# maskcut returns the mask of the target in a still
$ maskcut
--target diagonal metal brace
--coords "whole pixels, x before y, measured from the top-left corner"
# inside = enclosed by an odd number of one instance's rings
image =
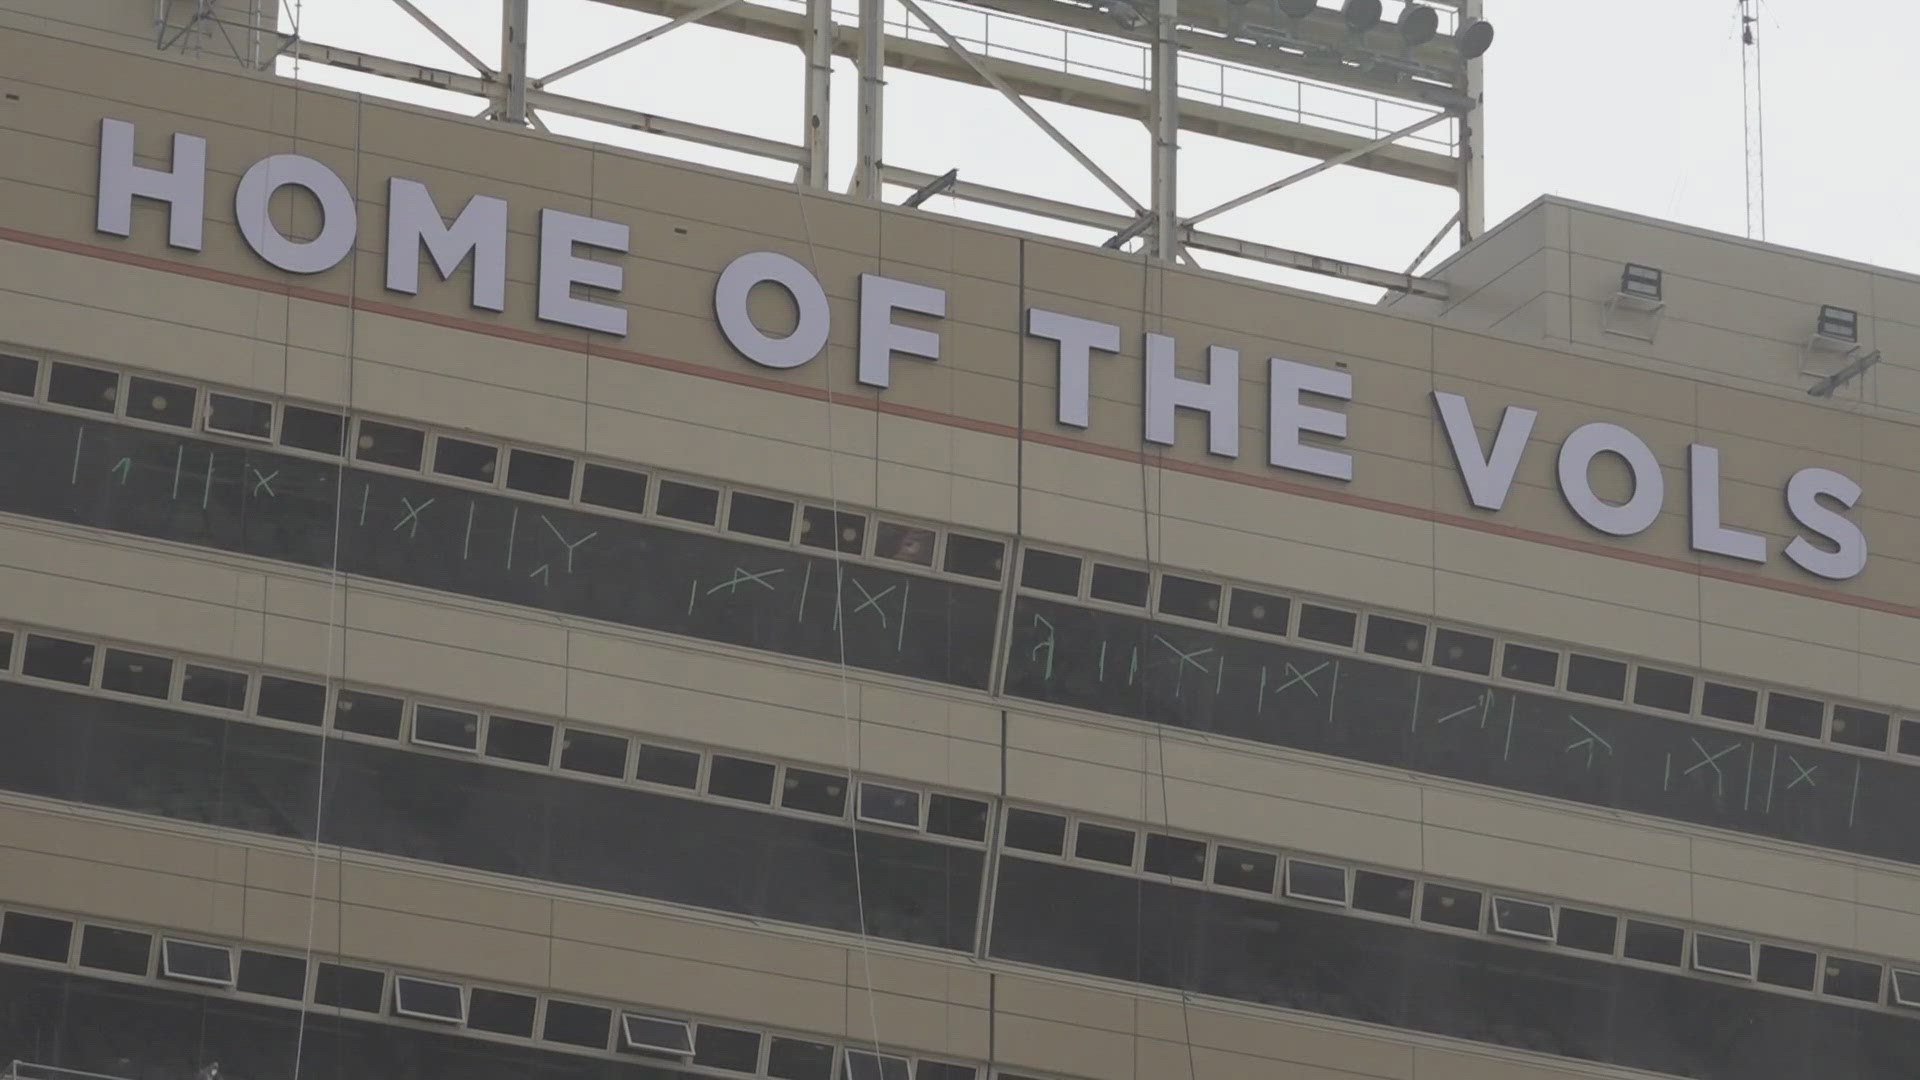
[[[482,75],[490,78],[499,74],[479,58],[417,7],[411,0],[391,0],[394,4],[406,12],[444,44],[456,53]]]
[[[958,180],[958,171],[955,167],[921,187],[906,198],[901,205],[911,208],[918,207],[934,196],[952,188]]]
[[[647,42],[690,23],[696,22],[735,4],[740,0],[710,0],[705,4],[682,13],[671,20],[583,59],[565,66],[532,81],[532,86],[540,87],[594,65]]]
[[[1184,224],[1193,225],[1333,168],[1350,162],[1379,150],[1403,138],[1457,115],[1451,111],[1441,111],[1373,141],[1335,155],[1291,175],[1263,186],[1185,219]]]

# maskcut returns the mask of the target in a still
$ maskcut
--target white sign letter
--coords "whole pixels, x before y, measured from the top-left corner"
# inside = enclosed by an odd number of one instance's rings
[[[1058,423],[1083,429],[1089,427],[1091,352],[1096,349],[1115,354],[1119,349],[1119,329],[1118,325],[1083,319],[1037,308],[1029,308],[1028,334],[1059,342],[1059,354],[1057,401]]]
[[[501,198],[473,195],[451,226],[446,225],[427,188],[418,182],[394,177],[389,182],[386,288],[416,296],[419,291],[419,248],[424,245],[443,281],[451,278],[468,253],[474,255],[472,305],[486,310],[503,311],[506,273],[507,205]]]
[[[1472,504],[1483,509],[1497,511],[1503,508],[1525,446],[1537,417],[1536,410],[1514,406],[1505,407],[1490,451],[1483,456],[1468,405],[1463,396],[1435,391],[1434,396],[1451,447]]]
[[[938,360],[940,340],[938,332],[897,325],[892,320],[894,310],[904,310],[935,317],[945,317],[946,295],[944,290],[869,274],[861,274],[857,378],[861,384],[884,388],[890,385],[890,362],[893,351],[930,360]]]
[[[1219,345],[1209,346],[1209,372],[1207,382],[1180,379],[1175,370],[1175,340],[1168,336],[1148,332],[1145,339],[1145,439],[1168,446],[1175,443],[1175,409],[1181,407],[1204,411],[1209,417],[1209,452],[1232,459],[1238,455],[1239,424],[1238,420],[1239,352]]]
[[[1767,559],[1766,541],[1763,536],[1726,527],[1721,522],[1721,483],[1718,448],[1694,443],[1690,448],[1690,511],[1691,545],[1693,549],[1763,564]]]
[[[249,246],[271,265],[288,272],[307,274],[323,272],[338,264],[353,249],[357,228],[357,213],[354,198],[337,175],[323,163],[303,155],[279,154],[260,159],[243,174],[235,198],[236,220]],[[285,185],[304,188],[318,201],[321,219],[319,234],[309,241],[294,241],[282,234],[270,218],[270,205],[273,195]]]
[[[1832,499],[1844,508],[1854,507],[1863,492],[1858,484],[1846,476],[1827,469],[1807,468],[1796,472],[1789,481],[1786,494],[1789,511],[1797,522],[1830,541],[1836,548],[1831,552],[1823,551],[1803,537],[1797,537],[1784,548],[1788,558],[1807,571],[1834,580],[1845,580],[1857,576],[1865,568],[1868,551],[1865,536],[1856,524],[1817,501],[1822,496]]]
[[[1659,515],[1664,497],[1664,480],[1657,459],[1643,441],[1623,427],[1608,423],[1590,423],[1575,430],[1563,444],[1558,463],[1559,481],[1563,495],[1576,513],[1591,526],[1614,536],[1630,536],[1646,530]],[[1589,470],[1593,458],[1602,452],[1611,452],[1623,458],[1633,475],[1634,491],[1626,502],[1615,506],[1601,500],[1591,489]]]
[[[830,325],[828,300],[818,280],[800,262],[779,253],[762,251],[744,254],[734,259],[721,273],[715,291],[716,314],[724,336],[744,357],[767,368],[788,369],[803,365],[817,356],[828,340]],[[799,313],[795,329],[785,338],[775,338],[761,332],[750,317],[747,306],[750,291],[762,281],[779,285],[789,293]]]
[[[1303,391],[1347,401],[1352,399],[1352,379],[1350,373],[1276,358],[1269,358],[1270,410],[1269,460],[1272,465],[1341,480],[1352,480],[1353,462],[1348,453],[1302,444],[1299,437],[1304,430],[1343,440],[1347,434],[1347,418],[1344,413],[1304,404],[1299,399]]]
[[[198,252],[202,247],[206,145],[204,138],[176,133],[172,136],[172,168],[165,172],[134,164],[134,125],[121,120],[102,119],[96,226],[99,232],[125,237],[131,234],[132,199],[137,196],[166,202],[169,209],[168,245]]]
[[[627,331],[626,308],[572,297],[572,287],[577,284],[618,292],[624,282],[624,268],[621,264],[595,261],[575,254],[576,244],[624,254],[629,250],[629,226],[543,207],[541,214],[540,257],[537,292],[537,318],[623,337]]]

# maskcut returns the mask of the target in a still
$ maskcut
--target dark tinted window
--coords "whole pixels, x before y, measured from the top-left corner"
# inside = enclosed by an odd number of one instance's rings
[[[692,1035],[687,1022],[637,1014],[623,1014],[621,1020],[621,1042],[625,1048],[674,1056],[689,1055],[692,1051]]]
[[[837,513],[826,507],[808,506],[803,509],[799,541],[809,546],[856,554],[863,550],[867,520],[862,515],[842,512]]]
[[[837,817],[844,814],[846,804],[848,780],[842,776],[788,767],[783,778],[781,805],[787,808]]]
[[[282,410],[280,443],[286,446],[338,456],[343,452],[345,436],[345,418],[341,414],[287,405]]]
[[[1427,627],[1419,623],[1378,615],[1368,617],[1364,647],[1367,652],[1413,662],[1421,661],[1424,655]]]
[[[79,962],[81,966],[136,975],[146,975],[150,961],[152,937],[147,933],[102,926],[88,925],[83,930]]]
[[[936,793],[929,796],[926,828],[929,833],[976,841],[985,839],[989,810],[987,802]]]
[[[1758,705],[1758,691],[1749,688],[1727,685],[1709,681],[1702,684],[1700,711],[1706,717],[1745,724],[1753,724]]]
[[[1920,1007],[1920,972],[1900,970],[1891,971],[1891,991],[1890,998],[1893,1003],[1909,1007]]]
[[[1613,952],[1617,932],[1618,920],[1615,916],[1572,908],[1562,907],[1559,913],[1556,941],[1560,946],[1609,955]]]
[[[929,567],[933,565],[937,535],[933,529],[890,522],[881,522],[877,529],[873,553],[878,557]]]
[[[602,1048],[607,1047],[612,1011],[601,1007],[549,999],[547,1003],[543,1034],[545,1040],[572,1045]]]
[[[647,475],[641,472],[594,464],[585,464],[580,495],[581,502],[637,514],[644,513],[648,481]]]
[[[1910,720],[1902,720],[1899,731],[1897,749],[1901,754],[1920,755],[1920,721]]]
[[[1761,945],[1756,975],[1759,982],[1791,988],[1810,991],[1815,988],[1817,957],[1812,952],[1771,945]]]
[[[831,1080],[834,1049],[831,1045],[775,1036],[771,1039],[768,1058],[767,1075],[778,1080]]]
[[[1280,636],[1286,635],[1291,605],[1289,598],[1259,592],[1243,588],[1234,588],[1230,595],[1228,623],[1237,628]]]
[[[1024,556],[1021,584],[1026,587],[1070,596],[1077,595],[1080,575],[1081,560],[1076,557],[1047,551],[1029,549]]]
[[[28,634],[21,668],[24,674],[56,681],[84,685],[90,682],[95,653],[93,644],[35,634]]]
[[[182,697],[184,701],[205,706],[234,710],[245,709],[249,677],[244,673],[192,664],[187,664],[184,671],[182,685]]]
[[[52,918],[18,911],[9,911],[0,922],[0,953],[53,962],[64,962],[68,959],[73,932],[73,923],[68,920]]]
[[[1694,967],[1701,970],[1739,976],[1747,976],[1753,974],[1753,947],[1750,942],[1696,932],[1694,936]]]
[[[1132,606],[1145,606],[1151,578],[1145,571],[1096,562],[1093,568],[1089,594],[1094,599]]]
[[[406,976],[395,976],[393,1011],[399,1015],[457,1023],[463,1019],[465,1010],[461,988],[455,984]]]
[[[1357,626],[1357,616],[1352,612],[1329,608],[1309,603],[1301,603],[1297,635],[1309,640],[1344,646],[1352,646]]]
[[[359,423],[355,445],[355,457],[359,460],[406,469],[417,469],[421,466],[425,437],[421,430],[362,419]]]
[[[571,495],[574,463],[572,459],[515,448],[510,453],[506,486],[516,490],[558,498],[567,498]]]
[[[712,758],[708,781],[708,792],[717,796],[762,804],[771,804],[773,800],[775,765],[768,763],[715,754]]]
[[[470,990],[467,1026],[471,1029],[514,1036],[531,1037],[534,1030],[536,999],[531,996],[477,987]]]
[[[700,1024],[695,1035],[693,1058],[695,1064],[732,1071],[753,1073],[758,1070],[761,1036],[758,1032],[706,1024]]]
[[[0,354],[0,393],[4,393],[30,397],[35,395],[38,371],[38,362],[27,358]]]
[[[207,984],[230,985],[233,979],[232,951],[225,947],[177,940],[163,940],[161,972],[164,977]]]
[[[1623,945],[1623,955],[1628,958],[1653,963],[1674,966],[1681,964],[1684,944],[1684,932],[1677,927],[1629,919],[1627,923]]]
[[[1634,702],[1642,706],[1680,713],[1692,712],[1693,680],[1690,676],[1639,665],[1636,671],[1634,687]]]
[[[321,961],[316,971],[314,999],[317,1004],[328,1005],[365,1012],[380,1012],[386,975],[381,971]]]
[[[1204,881],[1208,846],[1204,841],[1155,833],[1148,833],[1143,858],[1143,867],[1148,873],[1161,874],[1193,881]]]
[[[181,427],[191,427],[197,394],[193,387],[138,377],[130,377],[126,413],[131,418]]]
[[[1422,889],[1421,918],[1423,922],[1463,929],[1478,929],[1480,925],[1480,912],[1482,897],[1479,892],[1455,887],[1429,883]]]
[[[1214,884],[1266,893],[1273,891],[1277,869],[1277,857],[1269,853],[1246,850],[1222,844],[1217,847],[1213,876]]]
[[[418,703],[415,708],[413,740],[420,743],[466,750],[476,749],[478,745],[479,716],[471,712]]]
[[[847,1050],[845,1057],[845,1067],[842,1071],[842,1080],[910,1080],[910,1063],[906,1058],[890,1055],[877,1055],[869,1051]]]
[[[206,428],[211,431],[262,439],[272,436],[273,405],[268,402],[210,392]]]
[[[1286,892],[1288,896],[1344,905],[1347,898],[1346,870],[1340,866],[1290,859],[1287,864]]]
[[[1819,738],[1822,733],[1824,708],[1823,703],[1815,700],[1774,691],[1769,693],[1766,708],[1766,725],[1768,729],[1810,738]]]
[[[1886,713],[1835,704],[1829,737],[1835,742],[1870,749],[1880,750],[1886,747],[1891,718]]]
[[[1411,918],[1413,911],[1415,884],[1411,879],[1357,868],[1354,873],[1352,906],[1359,910],[1403,918]]]
[[[1624,700],[1626,693],[1628,666],[1622,662],[1578,654],[1569,654],[1566,687],[1571,692],[1615,700]]]
[[[1135,834],[1131,830],[1082,822],[1079,826],[1076,837],[1074,853],[1078,858],[1121,866],[1132,866],[1135,844]]]
[[[306,961],[299,957],[244,950],[241,955],[236,986],[238,990],[291,1000],[303,1000],[306,992]]]
[[[1005,545],[1000,541],[948,533],[944,567],[948,572],[978,578],[997,581],[1002,577]]]
[[[0,629],[0,670],[11,668],[14,642],[14,636],[12,632]]]
[[[979,1071],[975,1066],[928,1061],[923,1059],[917,1063],[913,1080],[976,1080]],[[1002,1080],[1006,1080],[1006,1074],[1002,1073]]]
[[[764,538],[785,541],[791,537],[795,504],[791,502],[743,492],[735,492],[729,501],[728,528],[732,531]]]
[[[1011,848],[1057,855],[1062,852],[1065,838],[1066,820],[1062,816],[1018,808],[1008,808],[1004,843]]]
[[[58,404],[104,412],[113,412],[117,400],[119,376],[114,372],[64,363],[53,363],[49,377],[48,400]]]
[[[1494,640],[1490,637],[1442,627],[1437,633],[1432,662],[1439,667],[1483,675],[1491,674]]]
[[[702,756],[697,752],[670,747],[642,743],[637,754],[635,777],[639,780],[689,789],[697,787]]]
[[[664,517],[710,525],[716,523],[720,493],[716,489],[663,479],[658,486],[657,513]]]
[[[860,787],[858,808],[861,819],[912,828],[918,828],[920,817],[920,794],[916,791],[863,781]]]
[[[109,648],[105,652],[101,683],[104,689],[154,698],[165,699],[171,694],[172,662],[169,658]]]
[[[1560,659],[1558,652],[1536,648],[1509,642],[1503,647],[1501,672],[1504,677],[1521,681],[1550,686],[1557,682]]]
[[[1823,991],[1829,995],[1867,1002],[1879,1002],[1883,966],[1876,963],[1840,957],[1828,956],[1824,963]]]
[[[403,721],[404,703],[401,699],[355,690],[343,689],[338,692],[335,707],[334,728],[339,730],[391,739],[399,738]]]
[[[615,778],[623,777],[625,769],[628,740],[622,737],[586,731],[569,729],[562,736],[560,767],[567,770]]]
[[[270,675],[261,675],[255,711],[263,717],[316,725],[324,720],[326,700],[326,689],[324,685]]]
[[[435,473],[489,483],[495,478],[499,451],[497,447],[442,435],[436,440],[433,467]]]
[[[1218,621],[1220,607],[1221,585],[1168,574],[1162,576],[1160,587],[1159,610],[1163,613],[1209,622]]]
[[[550,724],[496,715],[488,720],[485,753],[489,756],[531,764],[546,765],[551,757],[554,729]]]
[[[1552,906],[1543,903],[1496,896],[1493,903],[1493,928],[1501,933],[1544,940],[1554,940],[1554,919]]]

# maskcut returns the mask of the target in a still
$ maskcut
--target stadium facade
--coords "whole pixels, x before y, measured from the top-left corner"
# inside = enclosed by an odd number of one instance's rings
[[[790,1080],[1897,1078],[1920,1076],[1920,529],[1919,278],[1553,199],[1536,202],[1436,270],[1448,294],[1365,305],[316,88],[152,50],[150,4],[11,4],[0,22],[0,1062],[19,1077],[768,1077]]]

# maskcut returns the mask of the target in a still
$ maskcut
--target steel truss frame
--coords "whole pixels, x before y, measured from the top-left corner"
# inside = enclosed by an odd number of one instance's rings
[[[471,70],[453,70],[331,46],[280,28],[279,0],[155,0],[156,48],[229,51],[235,60],[265,71],[282,56],[483,98],[482,118],[545,129],[541,113],[569,116],[737,152],[794,167],[797,184],[828,188],[833,58],[850,58],[858,74],[856,158],[849,187],[855,196],[882,201],[889,186],[911,188],[904,205],[919,206],[934,194],[1111,234],[1104,246],[1120,249],[1135,240],[1152,260],[1193,262],[1190,251],[1211,252],[1410,294],[1446,299],[1445,283],[1417,275],[1419,267],[1455,229],[1463,244],[1483,228],[1479,61],[1462,60],[1448,34],[1415,48],[1402,44],[1390,24],[1358,36],[1328,7],[1298,19],[1256,10],[1248,0],[892,0],[907,16],[889,21],[888,0],[859,0],[852,24],[837,19],[832,0],[595,0],[661,17],[667,21],[549,73],[530,72],[526,56],[535,8],[531,0],[504,0],[496,61],[486,59],[445,30],[413,0],[388,0],[439,40]],[[694,24],[794,45],[806,66],[801,141],[791,143],[558,93],[548,85]],[[1122,212],[962,180],[964,162],[940,176],[886,163],[883,138],[886,74],[894,68],[993,89],[1057,144],[1125,208]],[[1343,165],[1454,189],[1459,207],[1403,272],[1367,266],[1198,227],[1216,216]],[[1050,64],[1030,52],[1011,57],[960,39],[941,20],[941,6],[1013,18],[1073,35],[1128,40],[1145,47],[1146,71],[1136,86],[1107,72],[1077,70],[1062,56]],[[1187,217],[1177,211],[1180,136],[1186,131],[1318,159],[1315,164]],[[1372,126],[1238,99],[1207,101],[1180,92],[1181,60],[1196,59],[1374,103]],[[1150,190],[1137,197],[1032,105],[1038,99],[1141,120],[1151,147]],[[1457,27],[1479,17],[1482,0],[1422,0],[1452,14]],[[1382,106],[1420,119],[1386,132],[1377,120]],[[1409,137],[1440,127],[1452,137],[1413,144]]]

